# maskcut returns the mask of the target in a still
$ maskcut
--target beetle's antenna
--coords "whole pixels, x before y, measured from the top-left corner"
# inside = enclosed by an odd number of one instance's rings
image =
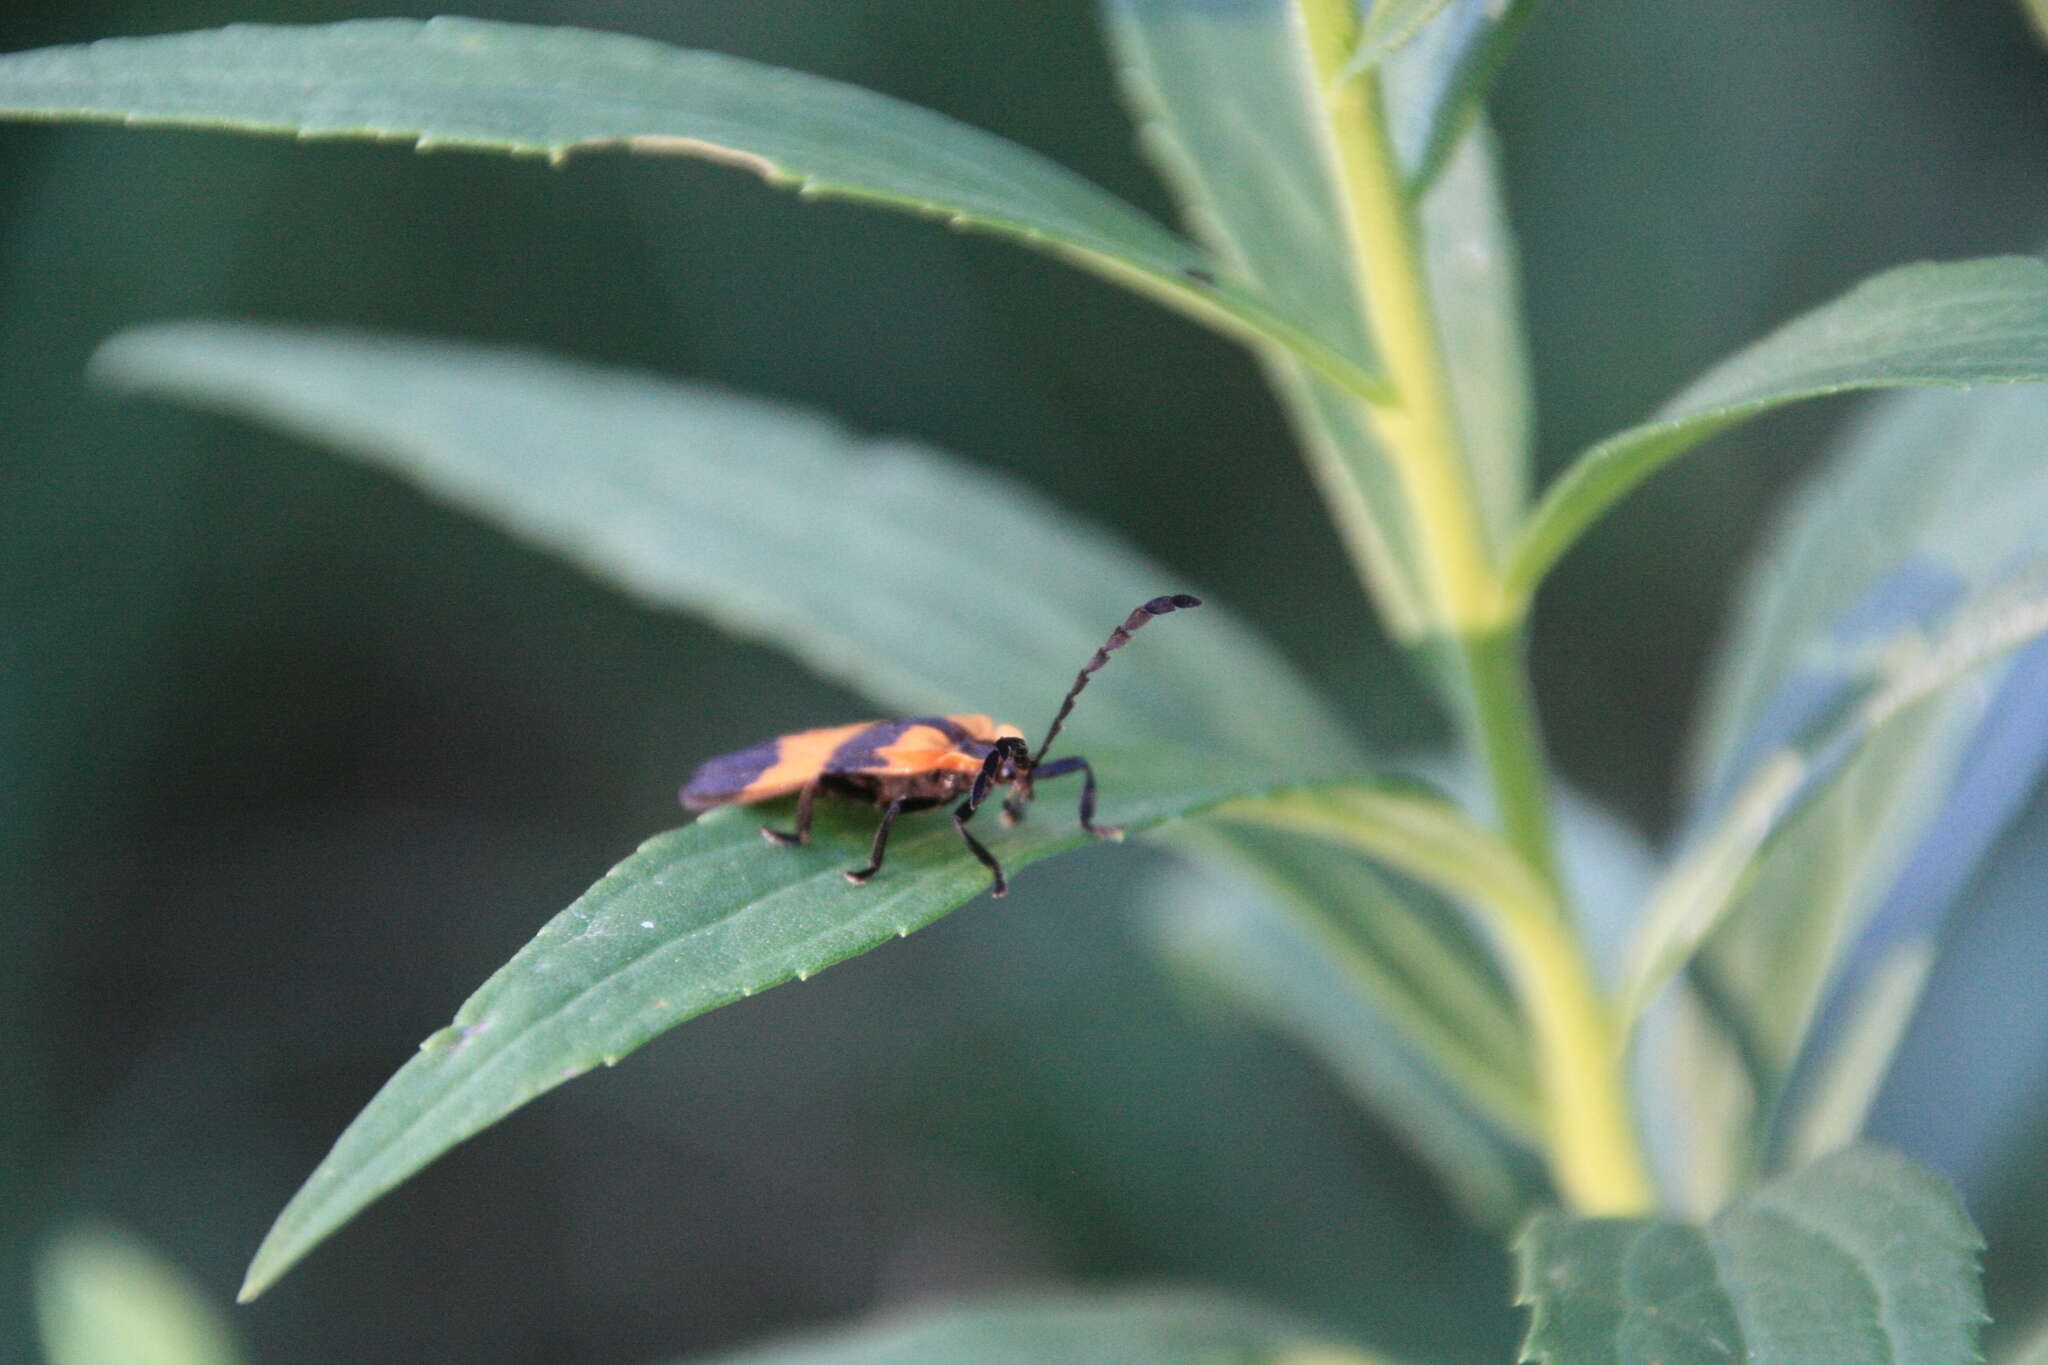
[[[1111,634],[1105,643],[1081,669],[1038,748],[1031,758],[1029,767],[1036,767],[1047,751],[1071,712],[1078,696],[1088,683],[1091,675],[1106,664],[1111,653],[1121,647],[1151,619],[1177,610],[1198,607],[1201,603],[1199,599],[1184,593],[1154,598],[1135,609]]]

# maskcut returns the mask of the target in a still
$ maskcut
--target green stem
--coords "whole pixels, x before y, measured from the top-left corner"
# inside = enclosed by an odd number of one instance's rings
[[[1375,75],[1342,77],[1356,43],[1356,10],[1349,0],[1300,0],[1306,42],[1325,89],[1329,158],[1343,192],[1346,230],[1353,248],[1360,303],[1393,396],[1369,406],[1375,431],[1399,471],[1423,552],[1438,628],[1449,635],[1463,694],[1457,709],[1469,748],[1485,765],[1503,830],[1535,870],[1555,882],[1555,869],[1541,750],[1519,647],[1519,615],[1507,604],[1470,481],[1425,266],[1420,224],[1387,127],[1383,92]]]
[[[1305,50],[1321,91],[1325,157],[1339,190],[1341,219],[1353,256],[1354,285],[1390,395],[1366,400],[1366,412],[1404,493],[1435,628],[1456,662],[1457,711],[1469,750],[1485,766],[1502,831],[1541,892],[1493,907],[1503,952],[1534,1041],[1545,1105],[1549,1163],[1560,1195],[1582,1213],[1611,1214],[1644,1210],[1653,1201],[1619,1059],[1617,1023],[1562,902],[1547,808],[1546,774],[1520,646],[1527,598],[1510,598],[1485,531],[1459,429],[1437,317],[1429,292],[1419,218],[1393,145],[1377,71],[1346,77],[1358,25],[1356,0],[1294,0]]]
[[[1272,793],[1227,804],[1216,813],[1225,820],[1262,824],[1342,842],[1469,905],[1495,934],[1528,1028],[1530,1052],[1542,1100],[1541,1129],[1554,1185],[1562,1199],[1576,1211],[1593,1216],[1634,1214],[1653,1206],[1653,1190],[1637,1137],[1626,1088],[1620,1022],[1600,991],[1554,888],[1498,837],[1475,825],[1451,803],[1361,786],[1338,785]]]
[[[1510,626],[1462,637],[1458,644],[1469,688],[1464,724],[1473,750],[1481,756],[1493,790],[1497,818],[1508,841],[1553,888],[1560,887],[1549,818],[1546,768],[1522,651],[1521,631]]]

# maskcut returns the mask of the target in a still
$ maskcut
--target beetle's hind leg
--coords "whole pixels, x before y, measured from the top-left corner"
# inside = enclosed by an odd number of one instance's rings
[[[848,870],[843,874],[848,882],[858,885],[864,883],[879,871],[882,864],[891,826],[896,817],[904,808],[907,799],[899,797],[890,802],[884,809],[872,844],[869,863],[864,868]]]
[[[801,788],[799,792],[796,813],[796,828],[792,831],[781,831],[768,826],[761,827],[761,835],[770,843],[782,846],[795,845],[807,845],[810,840],[813,812],[813,804],[818,784],[814,781]]]
[[[1067,775],[1077,771],[1083,774],[1084,782],[1079,804],[1079,823],[1085,831],[1098,838],[1121,839],[1125,832],[1122,826],[1096,825],[1093,820],[1096,807],[1097,791],[1095,776],[1089,763],[1083,757],[1068,757],[1040,766],[1033,774],[1034,780],[1043,780]]]

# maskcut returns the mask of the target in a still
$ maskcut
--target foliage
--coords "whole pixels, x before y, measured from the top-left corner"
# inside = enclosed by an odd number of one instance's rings
[[[1964,886],[2036,787],[2048,745],[2038,686],[2048,659],[2039,390],[1886,398],[1791,511],[1743,603],[1703,718],[1686,834],[1637,905],[1625,877],[1587,878],[1588,825],[1548,771],[1523,659],[1532,608],[1549,571],[1637,485],[1711,437],[1786,404],[1861,389],[1957,389],[2048,380],[2048,265],[2027,256],[1904,265],[1876,276],[1710,368],[1645,421],[1591,445],[1531,499],[1531,397],[1517,261],[1485,99],[1530,6],[1509,0],[1104,0],[1108,32],[1131,104],[1197,241],[1018,144],[858,86],[602,32],[448,18],[226,28],[0,57],[0,113],[19,120],[120,122],[543,156],[554,162],[610,148],[736,165],[797,193],[899,209],[1045,250],[1249,346],[1278,394],[1361,588],[1458,733],[1459,798],[1369,755],[1296,667],[1223,605],[1146,632],[1081,703],[1110,821],[1247,879],[1247,894],[1187,880],[1153,920],[1163,958],[1224,1002],[1297,1040],[1431,1168],[1477,1225],[1515,1226],[1531,1361],[1975,1359],[1983,1316],[1974,1227],[1938,1173],[1859,1139]],[[899,713],[973,708],[1023,718],[1132,604],[1179,585],[1165,568],[1034,494],[923,446],[863,439],[796,407],[498,348],[216,321],[134,328],[101,349],[94,372],[106,384],[256,421],[380,468],[658,608],[702,614]],[[838,875],[866,849],[867,819],[828,811],[807,849],[764,850],[750,814],[726,809],[649,840],[542,928],[378,1092],[287,1206],[247,1271],[256,1296],[375,1200],[521,1105],[693,1017],[907,936],[972,900],[988,881],[940,820],[896,838],[884,876],[854,891]],[[1037,1359],[1359,1361],[1368,1346],[1221,1299],[1145,1296],[1000,1302],[735,1360]],[[1093,843],[1042,803],[1020,830],[989,836],[1011,870]],[[66,1253],[52,1276],[51,1336],[90,1330],[72,1308],[117,1257]]]

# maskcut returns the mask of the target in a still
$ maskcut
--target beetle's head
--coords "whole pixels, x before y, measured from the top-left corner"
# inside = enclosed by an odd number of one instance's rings
[[[997,762],[993,774],[993,782],[999,785],[1011,783],[1028,776],[1031,766],[1029,747],[1020,736],[1006,736],[996,740],[992,749]]]

